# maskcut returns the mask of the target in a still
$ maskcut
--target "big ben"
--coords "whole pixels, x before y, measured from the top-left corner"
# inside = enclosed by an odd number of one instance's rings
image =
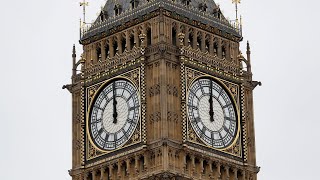
[[[80,42],[83,47],[83,54],[77,59],[74,46],[73,53],[73,68],[72,83],[65,86],[72,94],[72,167],[69,172],[73,180],[84,180],[171,179],[256,180],[259,169],[256,164],[255,140],[253,106],[253,89],[261,83],[252,80],[250,46],[247,42],[246,58],[240,51],[240,43],[243,39],[241,29],[241,24],[237,21],[233,23],[225,18],[219,6],[212,0],[107,0],[99,15],[91,26],[82,28]]]

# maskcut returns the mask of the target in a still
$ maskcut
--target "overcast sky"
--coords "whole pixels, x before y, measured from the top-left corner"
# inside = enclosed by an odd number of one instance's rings
[[[67,170],[71,169],[71,95],[65,90],[61,89],[62,85],[70,83],[71,69],[71,56],[72,44],[76,43],[79,56],[82,47],[78,44],[79,34],[79,19],[82,13],[78,0],[10,0],[1,2],[1,27],[0,60],[1,64],[0,107],[1,121],[0,140],[0,180],[43,180],[70,180]],[[257,159],[260,169],[259,180],[312,180],[319,176],[320,148],[319,88],[320,48],[319,1],[313,0],[304,1],[292,0],[243,0],[239,7],[244,21],[244,40],[242,47],[244,53],[246,40],[250,40],[252,53],[252,68],[255,80],[262,81],[263,86],[256,89],[254,93]],[[90,0],[87,19],[93,19],[104,1],[100,0]],[[234,8],[229,0],[216,0],[229,18],[234,19]]]

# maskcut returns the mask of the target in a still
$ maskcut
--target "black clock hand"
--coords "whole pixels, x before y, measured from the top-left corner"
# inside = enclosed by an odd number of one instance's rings
[[[116,124],[117,122],[117,115],[118,117],[117,110],[116,106],[117,104],[116,97],[115,82],[113,82],[113,119],[114,117],[113,123]]]
[[[213,122],[214,120],[213,104],[213,100],[212,89],[212,82],[210,79],[210,87],[209,91],[210,95],[209,100],[210,108],[209,113],[210,117],[210,121]]]

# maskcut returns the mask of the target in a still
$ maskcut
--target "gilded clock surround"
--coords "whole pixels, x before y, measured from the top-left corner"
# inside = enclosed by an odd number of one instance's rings
[[[93,100],[98,94],[105,85],[115,80],[124,79],[130,82],[135,86],[137,90],[137,94],[140,96],[140,72],[140,68],[131,71],[125,74],[117,76],[86,88],[86,95],[87,95],[86,99],[88,99],[87,104],[87,118],[86,122],[87,142],[86,140],[87,147],[86,160],[88,161],[107,154],[136,144],[141,143],[141,123],[140,119],[141,115],[141,105],[139,108],[139,113],[140,113],[138,122],[134,131],[132,135],[128,138],[127,142],[123,145],[114,150],[108,151],[109,150],[104,150],[96,146],[91,136],[90,137],[89,129],[88,125],[91,112],[91,108],[93,104]]]
[[[235,83],[230,82],[201,72],[191,68],[186,67],[185,70],[186,74],[186,80],[185,80],[187,88],[185,94],[186,92],[186,97],[188,97],[189,91],[190,86],[194,83],[193,82],[201,78],[209,78],[214,79],[214,80],[219,82],[227,92],[230,96],[232,100],[235,105],[238,125],[236,136],[233,141],[228,147],[222,148],[214,148],[205,144],[202,139],[197,136],[196,133],[192,127],[190,122],[186,116],[186,128],[188,133],[187,134],[187,141],[212,149],[237,157],[242,158],[242,146],[240,136],[241,138],[241,132],[240,111],[239,106],[240,108],[239,91],[239,85]]]
[[[72,83],[63,87],[72,92],[72,141],[72,168],[69,172],[73,180],[173,179],[210,179],[233,180],[256,180],[259,169],[256,164],[253,106],[252,90],[260,83],[252,80],[250,49],[249,42],[247,46],[246,59],[240,51],[240,43],[242,39],[241,28],[232,26],[223,16],[219,8],[212,0],[206,1],[210,6],[207,12],[197,9],[201,0],[192,0],[190,5],[185,4],[186,1],[159,0],[134,0],[140,4],[133,9],[129,9],[117,15],[104,19],[99,16],[90,29],[82,29],[80,42],[83,46],[83,53],[79,61],[76,60],[75,46],[73,52],[73,68]],[[130,80],[140,91],[140,123],[131,137],[129,142],[119,149],[112,151],[102,151],[95,147],[88,136],[87,124],[90,104],[96,94],[103,85],[119,77]],[[236,105],[239,123],[237,136],[232,145],[224,149],[216,149],[206,146],[195,134],[188,121],[186,101],[189,85],[196,79],[201,77],[209,77],[219,81],[228,91]],[[121,8],[121,1],[117,1],[117,8]],[[105,7],[112,11],[115,7]],[[101,12],[104,16],[108,11]]]

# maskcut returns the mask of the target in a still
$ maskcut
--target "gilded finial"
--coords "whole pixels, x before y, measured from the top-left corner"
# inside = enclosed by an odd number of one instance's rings
[[[235,4],[236,14],[236,21],[238,21],[238,4],[242,3],[241,2],[241,0],[232,0],[232,3]]]
[[[88,2],[85,0],[82,1],[84,2],[80,2],[80,6],[84,7],[83,8],[83,21],[84,25],[86,22],[85,17],[86,19],[86,6],[89,6],[89,2]]]

